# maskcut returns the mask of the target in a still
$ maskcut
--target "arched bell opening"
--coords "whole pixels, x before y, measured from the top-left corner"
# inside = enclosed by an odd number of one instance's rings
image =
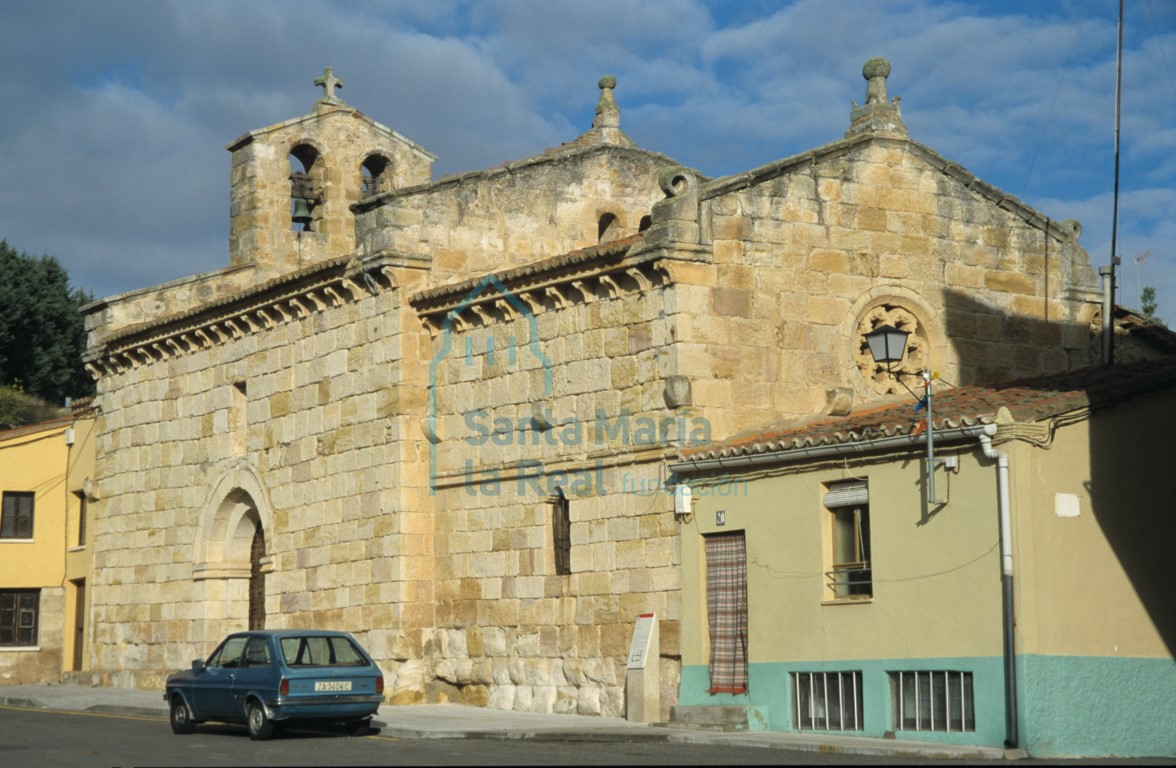
[[[380,155],[371,155],[366,158],[361,165],[361,182],[360,195],[361,199],[366,199],[387,191],[391,191],[393,187],[392,164],[388,158]]]
[[[291,229],[295,231],[318,231],[316,224],[322,215],[322,165],[319,152],[313,147],[307,144],[300,144],[291,149],[289,156],[291,192],[290,214],[291,218]]]

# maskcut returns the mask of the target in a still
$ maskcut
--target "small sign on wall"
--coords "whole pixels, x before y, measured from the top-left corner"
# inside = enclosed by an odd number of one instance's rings
[[[725,510],[718,510],[715,514],[715,526],[725,526]]]
[[[652,613],[638,615],[631,642],[627,665],[627,669],[643,669],[646,665],[646,661],[649,654],[653,633],[656,623],[656,614]]]
[[[1055,496],[1055,512],[1056,516],[1066,518],[1072,518],[1080,516],[1080,500],[1078,494],[1058,493]]]

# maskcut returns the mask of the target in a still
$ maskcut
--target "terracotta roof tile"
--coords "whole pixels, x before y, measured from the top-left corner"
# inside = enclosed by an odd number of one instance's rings
[[[937,383],[933,397],[933,421],[935,430],[954,429],[993,423],[1001,406],[1006,408],[1018,422],[1034,422],[1087,407],[1103,407],[1150,392],[1176,388],[1176,360],[1176,356],[1109,368],[1095,368],[999,384],[952,387],[943,382]],[[719,443],[683,451],[682,456],[697,460],[779,452],[815,446],[861,442],[903,435],[917,435],[924,427],[926,410],[915,411],[917,401],[909,396],[855,411],[844,417],[823,417],[771,427],[739,435]]]

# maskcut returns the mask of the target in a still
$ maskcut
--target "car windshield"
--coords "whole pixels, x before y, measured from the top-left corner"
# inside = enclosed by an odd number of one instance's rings
[[[348,638],[339,636],[323,636],[308,635],[284,637],[280,639],[280,644],[286,665],[290,667],[319,666],[366,666],[367,662],[355,646]]]

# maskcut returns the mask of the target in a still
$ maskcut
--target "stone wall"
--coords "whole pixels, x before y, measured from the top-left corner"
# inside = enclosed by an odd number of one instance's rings
[[[260,280],[327,259],[355,252],[356,230],[350,207],[361,200],[361,186],[372,181],[361,172],[365,161],[374,156],[387,163],[378,181],[388,190],[429,182],[433,156],[412,142],[351,108],[318,104],[312,114],[251,132],[227,146],[232,153],[229,254],[231,264],[257,264]],[[314,190],[307,190],[311,221],[307,232],[291,225],[292,171],[304,170]],[[291,155],[297,159],[292,168]]]
[[[830,391],[838,388],[859,400],[902,391],[869,357],[861,334],[882,323],[896,323],[912,332],[912,352],[902,369],[910,387],[918,386],[915,374],[927,366],[955,384],[998,380],[1091,365],[1091,323],[1095,310],[1097,284],[1085,253],[1077,244],[1075,225],[1052,222],[981,183],[911,141],[876,138],[840,143],[736,177],[699,185],[701,238],[710,237],[713,261],[673,267],[679,315],[675,329],[681,369],[692,371],[697,399],[706,403],[716,433],[728,433],[825,410]]]
[[[637,233],[652,204],[662,196],[655,183],[658,169],[673,162],[664,156],[641,150],[598,145],[586,147],[574,147],[495,169],[465,174],[422,187],[393,193],[357,207],[356,238],[366,253],[394,252],[429,255],[432,260],[432,284],[441,285],[453,280],[508,268],[577,250],[601,242],[600,219],[608,213],[618,218],[610,239]]]
[[[672,372],[665,351],[669,342],[662,291],[634,291],[578,302],[565,307],[540,307],[538,313],[443,334],[434,341],[434,349],[452,351],[436,365],[438,424],[436,522],[438,663],[436,691],[445,699],[509,709],[623,716],[625,661],[634,624],[639,613],[656,612],[660,621],[664,713],[675,701],[678,666],[677,628],[680,616],[678,526],[673,516],[673,496],[665,490],[663,459],[674,452],[680,423],[696,427],[695,420],[666,407],[665,380]],[[567,498],[570,522],[570,573],[556,572],[553,513],[560,492]]]
[[[353,301],[339,300],[298,319],[183,354],[109,371],[99,384],[103,405],[97,447],[101,503],[95,521],[93,667],[103,670],[151,670],[161,674],[207,653],[225,632],[243,628],[247,610],[248,544],[253,528],[261,526],[267,545],[266,612],[270,626],[332,626],[357,632],[375,651],[389,656],[405,630],[432,624],[431,612],[401,617],[431,595],[406,594],[417,577],[431,579],[417,563],[429,554],[431,531],[421,522],[427,511],[413,501],[421,482],[402,456],[408,399],[401,387],[400,362],[414,357],[403,345],[395,296],[390,291]]]

